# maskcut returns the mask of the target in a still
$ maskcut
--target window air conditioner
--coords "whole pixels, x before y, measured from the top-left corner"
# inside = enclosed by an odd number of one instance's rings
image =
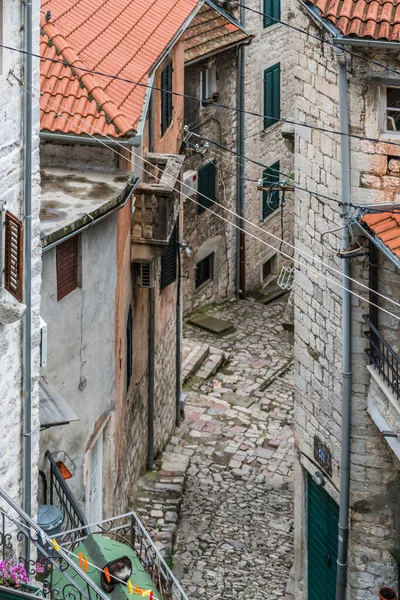
[[[189,198],[194,198],[197,196],[198,184],[198,171],[190,170],[183,173],[183,188],[182,192],[185,201]]]

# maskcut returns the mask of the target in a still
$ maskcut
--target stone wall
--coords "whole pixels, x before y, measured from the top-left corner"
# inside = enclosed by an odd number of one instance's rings
[[[305,457],[313,457],[313,441],[316,434],[332,451],[332,477],[328,478],[326,489],[336,500],[340,486],[342,339],[341,265],[336,253],[340,248],[340,232],[332,231],[342,225],[341,208],[336,203],[297,189],[295,204],[295,237],[298,257],[304,265],[295,269],[295,439],[299,460],[296,470],[296,506],[295,527],[296,549],[296,599],[307,598],[306,504],[305,468],[314,473],[320,467]],[[367,367],[365,328],[362,315],[369,312],[367,302],[352,296],[352,420],[350,491],[349,600],[369,600],[375,598],[381,585],[394,585],[396,567],[392,553],[396,536],[396,516],[391,496],[398,485],[399,464],[367,412],[367,395],[370,376]],[[297,33],[295,74],[297,82],[296,121],[322,126],[339,130],[338,107],[337,66],[332,48]],[[297,183],[311,191],[339,199],[341,195],[340,180],[340,137],[300,126],[296,128],[295,175]],[[365,65],[348,64],[351,131],[362,135],[380,136],[377,80],[365,73]],[[384,168],[385,159],[378,149],[373,155],[370,144],[351,139],[351,201],[364,204],[389,198],[377,186],[376,179],[366,179],[365,173],[384,179],[388,175]],[[368,262],[358,260],[353,262],[352,277],[368,286]],[[295,24],[320,36],[324,34],[314,26],[299,8]],[[383,275],[380,291],[388,294],[394,275],[390,267],[391,276]],[[304,256],[301,251],[314,255],[340,272],[334,272]],[[364,297],[366,291],[354,284],[354,291]]]
[[[184,312],[187,314],[202,306],[231,296],[235,290],[235,228],[219,217],[232,221],[233,217],[221,207],[213,206],[213,213],[206,210],[198,215],[198,205],[184,197],[184,214],[183,237],[193,251],[189,258],[182,252],[183,280],[182,278]],[[203,107],[200,102],[186,98],[185,103],[185,125],[196,126],[195,132],[231,150],[236,148],[236,131],[237,127],[236,114],[225,109],[212,106]],[[209,160],[215,160],[217,168],[216,202],[234,211],[236,206],[236,159],[234,155],[209,144],[209,149],[203,157],[193,151],[192,146],[197,143],[203,145],[204,141],[192,136],[186,149],[185,171],[198,169]],[[237,65],[236,50],[232,49],[217,55],[214,59],[216,70],[216,91],[220,94],[218,102],[227,105],[235,105],[237,90]],[[201,71],[207,67],[208,61],[201,61],[185,68],[185,95],[200,98]],[[199,290],[195,289],[195,265],[211,252],[215,252],[213,280]]]
[[[22,353],[23,319],[8,324],[5,320],[0,325],[0,401],[1,413],[0,438],[2,442],[2,450],[0,458],[0,487],[7,491],[16,502],[22,504],[22,413],[23,407],[22,384]],[[20,219],[23,219],[23,93],[23,89],[8,74],[12,68],[17,76],[21,76],[23,69],[23,55],[2,48],[0,55],[0,111],[2,126],[0,133],[0,208],[8,210]],[[38,384],[39,364],[39,319],[41,264],[41,256],[39,222],[39,210],[40,198],[38,153],[39,114],[38,101],[33,99],[33,174],[32,203],[32,233],[33,237],[32,260],[32,451],[32,498],[33,510],[36,510],[38,448],[39,444]],[[2,30],[2,43],[10,46],[23,47],[23,31],[21,2],[17,0],[10,0],[2,3],[3,14],[0,23]],[[39,0],[33,0],[34,52],[39,54]],[[39,87],[38,62],[34,62],[34,86]],[[1,289],[0,312],[3,316],[2,306],[7,299],[7,293]]]
[[[245,28],[255,37],[250,45],[246,47],[245,84],[245,110],[263,115],[263,75],[265,69],[279,62],[281,66],[281,118],[293,119],[294,86],[293,81],[293,65],[294,55],[293,32],[279,23],[263,29],[263,16],[246,9],[245,14],[246,19]],[[257,181],[263,177],[263,167],[245,160],[245,176],[248,180],[245,184],[245,217],[257,226],[262,227],[262,231],[246,223],[246,230],[265,241],[270,247],[247,235],[246,242],[246,289],[250,290],[259,286],[262,282],[262,267],[265,261],[275,254],[275,249],[279,248],[280,242],[262,232],[269,232],[280,238],[282,234],[280,209],[276,211],[263,222],[262,217],[262,192],[257,189]],[[262,118],[245,114],[245,156],[268,166],[280,160],[280,171],[288,175],[293,174],[293,145],[291,140],[282,138],[283,124],[279,122],[264,130]],[[283,216],[283,240],[293,243],[293,215],[294,193],[287,193]],[[282,21],[292,22],[292,5],[286,0],[282,0]],[[250,0],[245,4],[250,8],[260,12],[262,4],[259,0]],[[282,245],[282,251],[292,257],[292,248]],[[280,257],[274,269],[278,272],[280,263],[289,261],[284,257]]]

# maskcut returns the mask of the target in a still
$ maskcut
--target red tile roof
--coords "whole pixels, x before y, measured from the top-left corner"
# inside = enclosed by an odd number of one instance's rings
[[[223,15],[213,8],[207,5],[204,5],[188,27],[185,34],[185,62],[191,61],[197,58],[204,57],[210,54],[223,50],[246,40],[250,40],[252,36],[247,34],[237,25],[233,23]]]
[[[400,258],[400,214],[395,214],[387,212],[365,215],[360,221],[369,228],[391,251],[397,258]]]
[[[41,61],[41,130],[78,134],[106,135],[114,137],[132,135],[141,116],[147,88],[102,76],[83,72],[74,66],[115,75],[147,85],[150,69],[168,46],[197,5],[199,0],[42,0],[41,25],[41,56],[65,62],[64,64]],[[52,14],[48,22],[45,17],[48,10]]]
[[[398,0],[310,0],[311,3],[319,9],[321,16],[332,22],[341,32],[344,36],[353,37],[366,38],[396,42],[400,42],[400,5]]]

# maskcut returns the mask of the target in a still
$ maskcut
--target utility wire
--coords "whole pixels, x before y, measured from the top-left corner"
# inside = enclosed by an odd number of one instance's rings
[[[261,118],[294,125],[307,128],[326,133],[377,143],[382,143],[382,140],[354,134],[342,132],[341,131],[308,124],[302,123],[288,119],[278,118],[274,116],[255,112],[215,102],[212,102],[212,106]],[[198,102],[205,102],[198,97],[173,91],[152,85],[110,74],[73,65],[67,65],[73,70],[116,80],[132,84],[139,87],[144,87],[152,90],[159,91]],[[27,55],[27,54],[42,61],[47,61],[58,64],[66,65],[65,61],[43,56],[10,46],[4,44],[0,44],[1,48]],[[388,70],[392,71],[400,76],[400,72],[377,62],[360,55],[354,54]],[[400,143],[391,141],[383,141],[386,145],[400,146]],[[317,37],[310,34],[306,32],[311,37]],[[352,54],[350,50],[344,50]],[[332,42],[329,44],[336,47]],[[284,22],[278,21],[284,24]]]
[[[189,196],[181,193],[181,195],[244,233],[277,252],[286,258],[304,267],[318,276],[323,278],[342,289],[346,289],[338,282],[329,278],[321,272],[280,250],[278,250],[272,245],[235,224]],[[298,248],[286,241],[265,230],[208,197],[203,197],[242,221],[247,223],[278,241],[283,243],[316,262],[337,273],[343,278],[343,273],[334,267],[325,263],[320,259]],[[350,277],[345,275],[346,279],[367,290],[372,292],[395,305],[400,307],[400,303],[370,288],[364,284]],[[377,305],[352,290],[347,290],[352,294],[362,300],[395,318],[396,320],[400,320],[400,318],[384,308]],[[88,124],[88,123],[68,109],[50,98],[49,102],[55,104],[82,122]],[[154,164],[131,151],[132,155],[153,167]],[[88,135],[109,149],[108,144],[92,135]],[[114,149],[110,148],[115,154],[126,160],[126,156],[118,152]],[[153,177],[153,173],[142,168],[142,171]],[[115,139],[105,135],[106,138],[115,143]],[[59,115],[69,122],[73,122],[63,115]],[[32,86],[30,87],[41,94],[40,90]],[[187,188],[197,192],[197,190],[186,185]],[[179,183],[183,184],[182,180],[176,179]],[[174,191],[174,186],[167,184]],[[91,128],[98,131],[92,124]],[[85,130],[82,127],[76,126],[82,130]],[[26,88],[26,86],[22,81],[22,85]],[[30,93],[34,96],[31,90]],[[126,149],[121,145],[124,150]]]

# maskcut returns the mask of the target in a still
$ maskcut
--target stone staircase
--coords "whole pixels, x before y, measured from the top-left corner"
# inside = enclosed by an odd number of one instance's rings
[[[220,349],[209,345],[210,344],[196,342],[189,340],[184,340],[182,350],[182,366],[181,371],[182,385],[193,376],[199,377],[201,379],[206,380],[216,374],[218,370],[229,357],[227,353]]]

